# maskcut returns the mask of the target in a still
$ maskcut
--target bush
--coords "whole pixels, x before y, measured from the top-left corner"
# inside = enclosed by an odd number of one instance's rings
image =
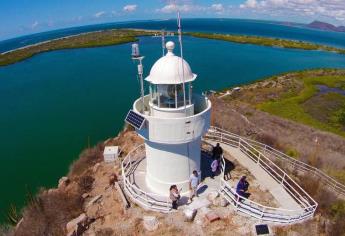
[[[86,176],[82,176],[79,180],[78,182],[79,190],[81,193],[85,193],[91,191],[92,189],[93,183],[95,179],[91,176],[87,175]]]

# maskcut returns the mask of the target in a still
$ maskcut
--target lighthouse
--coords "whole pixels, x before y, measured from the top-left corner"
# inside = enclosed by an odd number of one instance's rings
[[[136,100],[133,105],[133,109],[127,115],[126,121],[134,126],[137,132],[145,141],[145,155],[146,161],[145,180],[146,190],[166,197],[169,193],[169,187],[174,184],[181,190],[182,194],[188,194],[189,190],[189,180],[190,176],[194,170],[200,171],[201,147],[201,138],[208,131],[210,124],[210,115],[211,103],[207,97],[193,93],[193,83],[196,79],[197,75],[193,73],[188,63],[182,58],[174,54],[175,45],[173,41],[168,41],[165,46],[168,53],[155,62],[145,80],[150,90],[148,95],[142,94],[142,97]]]

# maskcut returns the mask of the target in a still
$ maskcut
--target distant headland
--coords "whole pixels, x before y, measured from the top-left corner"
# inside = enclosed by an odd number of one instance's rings
[[[309,29],[310,28],[322,30],[328,31],[341,32],[345,32],[345,26],[336,26],[332,24],[320,21],[314,21],[306,25]]]

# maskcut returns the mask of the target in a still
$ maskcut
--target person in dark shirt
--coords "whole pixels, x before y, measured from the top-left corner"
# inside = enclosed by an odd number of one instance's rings
[[[221,148],[219,143],[218,142],[214,148],[213,146],[212,154],[214,159],[219,159],[223,153],[223,149]]]
[[[237,185],[236,189],[236,193],[241,197],[246,197],[246,191],[248,190],[249,184],[246,180],[246,176],[242,176]]]

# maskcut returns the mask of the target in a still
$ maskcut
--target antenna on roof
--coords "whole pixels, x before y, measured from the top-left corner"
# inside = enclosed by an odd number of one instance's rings
[[[163,28],[161,32],[162,42],[162,56],[165,56],[165,31]]]
[[[138,75],[140,82],[141,95],[142,105],[142,113],[144,113],[144,93],[143,76],[143,68],[142,61],[144,58],[145,57],[140,55],[139,44],[137,43],[133,43],[132,46],[132,55],[131,53],[132,59],[133,61],[137,61],[138,63],[137,67],[138,71]]]
[[[181,64],[182,72],[183,90],[184,109],[185,111],[186,113],[186,95],[185,86],[184,69],[183,51],[182,34],[181,23],[180,12],[178,12],[177,18],[178,30],[178,35],[180,48]]]

